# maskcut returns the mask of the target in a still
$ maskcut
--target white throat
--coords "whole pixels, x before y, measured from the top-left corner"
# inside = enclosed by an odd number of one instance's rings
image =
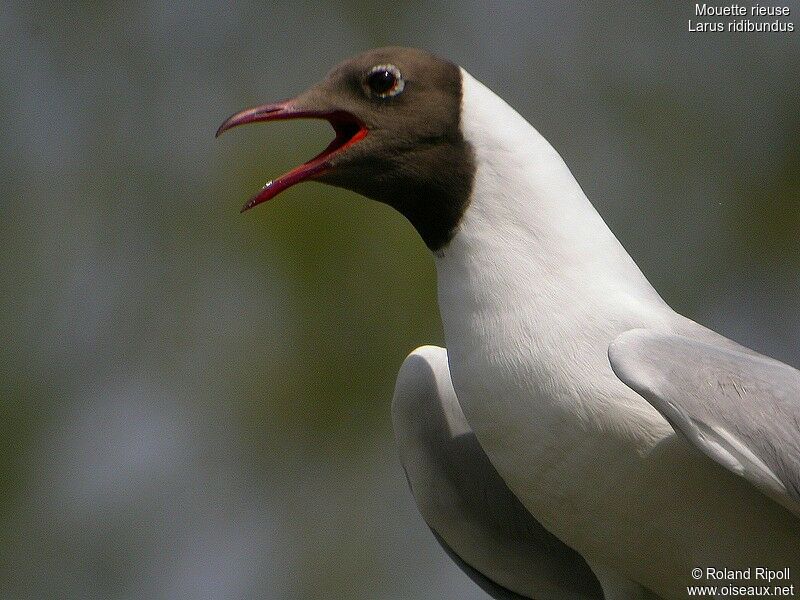
[[[544,320],[558,320],[558,315],[569,311],[571,324],[597,322],[598,313],[614,321],[609,312],[630,315],[634,305],[667,307],[593,207],[558,153],[526,120],[500,98],[462,69],[462,104],[461,125],[464,136],[473,148],[476,170],[470,202],[452,240],[437,256],[440,304],[445,322],[451,303],[460,304],[459,313],[471,307],[491,313],[493,303],[498,310],[507,310],[509,305],[534,311]],[[576,310],[587,317],[588,321],[577,317]]]
[[[443,252],[445,257],[461,252],[490,252],[496,263],[512,264],[521,285],[531,284],[527,291],[556,283],[557,278],[570,294],[580,291],[588,295],[602,287],[603,295],[624,284],[626,294],[651,299],[659,297],[592,205],[559,154],[536,129],[504,101],[462,69],[463,90],[461,128],[475,155],[476,170],[471,199],[453,241]],[[534,275],[537,281],[527,281]]]
[[[588,423],[603,411],[631,411],[627,418],[664,422],[656,412],[622,385],[610,369],[607,354],[609,344],[620,333],[636,327],[662,328],[674,315],[647,280],[590,203],[558,153],[528,122],[497,96],[463,70],[462,133],[473,148],[476,170],[469,204],[450,243],[436,255],[439,301],[454,386],[468,420],[492,457],[501,461],[502,448],[492,440],[492,432],[505,441],[515,436],[515,399],[526,399],[518,407],[533,402],[538,423],[536,440],[525,441],[542,446],[541,457],[552,457],[565,447],[563,420],[570,414]],[[581,382],[595,382],[602,391],[581,388]],[[527,436],[530,430],[518,429],[519,436]],[[496,405],[508,402],[507,411]],[[549,469],[544,459],[540,468]],[[518,417],[530,419],[530,412]]]

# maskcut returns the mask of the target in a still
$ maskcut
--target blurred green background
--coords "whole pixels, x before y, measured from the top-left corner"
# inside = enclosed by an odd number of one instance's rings
[[[388,410],[395,375],[404,356],[417,345],[442,342],[431,257],[410,226],[388,208],[319,184],[305,184],[242,216],[238,208],[264,181],[317,153],[332,137],[325,123],[294,122],[244,128],[215,141],[212,133],[227,115],[246,106],[293,95],[317,80],[337,61],[378,44],[414,45],[453,59],[511,103],[559,149],[589,196],[657,288],[676,309],[745,343],[795,365],[800,364],[800,58],[798,34],[689,34],[692,3],[461,2],[436,0],[392,4],[362,0],[325,3],[152,2],[132,3],[11,2],[0,8],[1,205],[0,354],[0,598],[269,598],[472,599],[487,598],[443,555],[415,510],[394,450]]]

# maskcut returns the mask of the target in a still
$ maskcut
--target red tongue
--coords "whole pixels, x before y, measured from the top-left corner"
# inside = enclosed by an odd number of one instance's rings
[[[229,129],[243,124],[266,121],[306,118],[319,118],[328,120],[336,132],[336,136],[326,149],[315,157],[265,185],[262,190],[248,201],[240,211],[243,212],[273,198],[291,186],[319,175],[330,168],[329,158],[334,154],[341,151],[363,139],[368,134],[368,128],[358,119],[346,111],[324,111],[300,110],[292,105],[292,99],[247,109],[233,115],[223,122],[216,133],[217,137]]]

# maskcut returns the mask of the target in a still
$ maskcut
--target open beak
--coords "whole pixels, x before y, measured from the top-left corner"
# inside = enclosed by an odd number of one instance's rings
[[[223,122],[216,133],[217,137],[227,130],[240,125],[257,122],[307,118],[325,119],[330,123],[336,134],[334,140],[318,155],[274,180],[267,182],[258,194],[252,197],[242,208],[242,212],[273,198],[283,191],[300,182],[315,178],[331,169],[331,158],[364,138],[368,132],[366,125],[353,115],[348,112],[340,110],[310,110],[297,106],[293,99],[280,102],[262,105],[244,110],[233,115]]]

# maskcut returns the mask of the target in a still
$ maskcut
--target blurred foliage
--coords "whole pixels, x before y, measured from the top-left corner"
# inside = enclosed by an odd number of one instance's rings
[[[639,9],[614,3],[508,2],[488,9],[484,3],[427,1],[389,5],[362,0],[321,3],[171,3],[158,1],[139,3],[8,3],[0,13],[0,79],[2,200],[0,294],[0,394],[0,590],[8,598],[256,598],[484,598],[439,550],[413,506],[391,443],[389,406],[396,370],[411,348],[442,341],[432,260],[409,225],[390,209],[339,190],[307,183],[242,216],[237,209],[266,180],[316,153],[332,135],[324,123],[289,123],[243,128],[215,141],[212,134],[225,116],[245,106],[292,95],[324,74],[336,61],[365,48],[386,43],[422,46],[455,60],[502,95],[554,142],[599,210],[665,297],[681,311],[786,361],[799,363],[800,130],[800,56],[797,36],[699,36],[686,33],[689,5],[656,3]]]

